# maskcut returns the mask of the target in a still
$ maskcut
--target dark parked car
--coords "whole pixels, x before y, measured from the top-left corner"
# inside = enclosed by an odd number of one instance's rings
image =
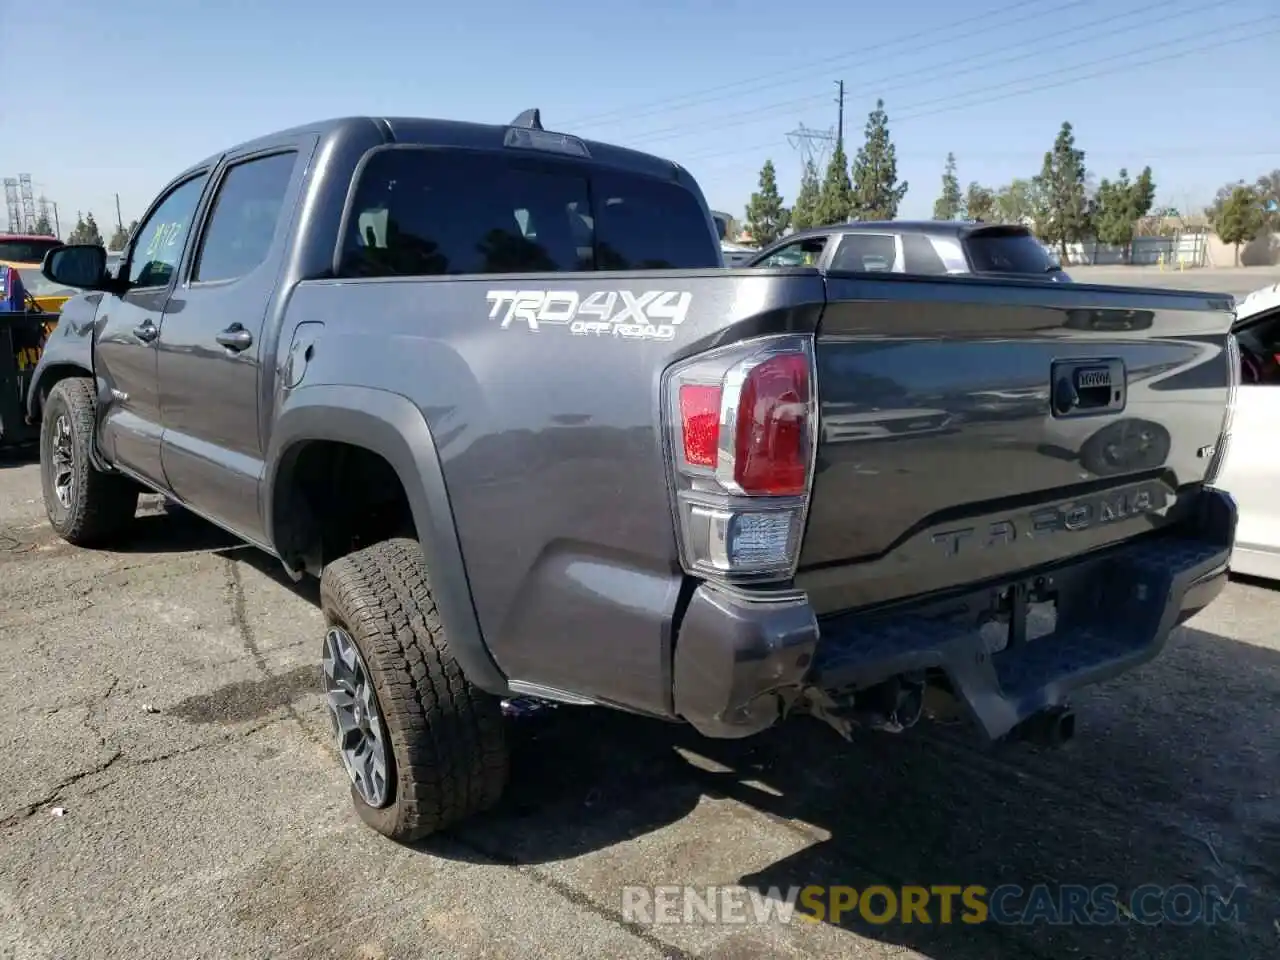
[[[1071,280],[1025,226],[962,221],[867,221],[807,229],[782,238],[747,262],[748,266],[770,267],[808,265],[839,271],[904,273],[929,276],[962,275],[1013,275],[1063,281]]]
[[[1230,300],[1207,294],[973,277],[930,279],[828,269],[724,269],[704,194],[683,168],[652,156],[544,130],[534,111],[505,126],[389,117],[345,119],[296,128],[232,148],[190,168],[162,190],[135,231],[117,276],[105,276],[102,247],[68,246],[49,254],[44,273],[76,288],[35,372],[27,413],[41,424],[42,491],[51,526],[68,542],[89,545],[127,536],[140,490],[156,490],[278,558],[290,576],[318,575],[326,630],[314,638],[335,738],[360,816],[389,837],[416,839],[494,805],[509,783],[503,698],[523,697],[628,710],[726,738],[749,736],[806,711],[848,736],[855,722],[896,732],[919,719],[926,685],[958,699],[985,735],[1061,740],[1072,733],[1068,694],[1156,657],[1171,629],[1214,599],[1224,581],[1236,521],[1232,500],[1211,487],[1232,388]],[[1141,418],[1172,441],[1094,469],[1059,421],[1103,428]],[[1071,325],[1078,309],[1148,312],[1151,324],[1114,333]],[[1001,397],[1002,416],[987,422],[973,396]],[[1112,444],[1123,454],[1129,433],[1117,427]],[[1056,633],[1033,632],[1056,615]]]

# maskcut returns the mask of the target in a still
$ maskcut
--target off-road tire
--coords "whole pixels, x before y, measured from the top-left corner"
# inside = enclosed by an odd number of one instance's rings
[[[43,499],[50,524],[61,538],[77,546],[103,545],[119,535],[130,525],[136,513],[139,493],[137,485],[126,477],[102,472],[94,466],[91,458],[96,426],[96,399],[92,382],[89,378],[75,377],[61,380],[50,391],[43,406],[40,439],[40,462]],[[69,497],[65,505],[57,496],[55,480],[54,449],[59,422],[64,418],[70,429],[69,446],[71,461]]]
[[[340,626],[352,638],[370,673],[386,742],[390,744],[387,803],[372,808],[352,785],[351,795],[360,818],[376,831],[399,842],[414,842],[494,807],[504,792],[508,778],[509,760],[500,701],[470,684],[450,651],[418,542],[394,538],[351,553],[324,567],[321,579],[321,606],[327,627]]]

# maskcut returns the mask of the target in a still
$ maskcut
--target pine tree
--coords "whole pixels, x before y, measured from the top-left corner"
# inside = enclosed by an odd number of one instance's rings
[[[83,216],[77,211],[77,220],[68,237],[68,244],[78,244],[86,242],[85,238],[87,234],[87,227]]]
[[[942,179],[942,191],[934,206],[933,219],[938,220],[955,220],[961,211],[963,206],[963,199],[956,173],[956,161],[953,153],[948,153]]]
[[[842,144],[837,143],[829,162],[819,197],[815,214],[815,225],[827,225],[847,223],[852,211],[852,197],[847,158]]]
[[[806,162],[800,189],[791,212],[790,224],[796,231],[818,225],[817,210],[821,189],[817,168],[813,160],[809,158]]]
[[[122,250],[127,243],[128,236],[123,227],[117,226],[107,246],[108,250]]]
[[[772,160],[766,160],[759,177],[759,191],[752,194],[750,201],[746,209],[746,219],[747,229],[753,242],[761,247],[771,244],[782,235],[788,224],[789,214],[777,189],[776,174]]]
[[[877,100],[876,108],[870,113],[865,132],[865,143],[859,150],[852,167],[852,215],[859,220],[891,220],[895,218],[900,204],[908,189],[907,181],[897,182],[896,150],[890,138],[887,115],[883,108],[883,100]]]
[[[1071,123],[1064,122],[1056,139],[1052,150],[1045,154],[1041,173],[1035,178],[1038,190],[1042,191],[1045,216],[1036,225],[1037,232],[1044,241],[1058,244],[1063,262],[1067,261],[1067,243],[1083,240],[1090,230],[1089,218],[1090,206],[1086,185],[1085,152],[1076,148]]]
[[[100,246],[104,246],[102,237],[97,224],[91,212],[86,215],[85,224],[86,231],[85,233],[86,239],[82,242]]]
[[[37,235],[54,237],[54,230],[47,215],[42,213],[39,216],[34,226],[33,232]]]

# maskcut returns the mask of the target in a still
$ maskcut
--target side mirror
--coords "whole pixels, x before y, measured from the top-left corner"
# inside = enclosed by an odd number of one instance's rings
[[[45,278],[58,285],[84,289],[101,289],[108,278],[106,272],[106,252],[103,247],[91,244],[73,244],[54,248],[46,254],[40,271]]]

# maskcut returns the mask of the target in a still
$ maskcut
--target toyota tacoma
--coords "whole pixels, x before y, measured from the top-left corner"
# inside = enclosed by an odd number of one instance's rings
[[[421,119],[351,118],[298,127],[227,150],[181,173],[153,201],[113,274],[100,247],[65,245],[45,257],[44,275],[82,291],[68,302],[33,376],[25,415],[40,426],[42,491],[52,528],[73,545],[105,544],[127,533],[141,491],[156,491],[277,558],[291,577],[319,576],[325,631],[315,642],[335,738],[361,818],[394,839],[419,838],[495,805],[508,782],[507,700],[604,706],[689,725],[710,738],[749,737],[798,713],[820,717],[846,737],[857,724],[895,731],[917,722],[926,691],[963,706],[986,738],[1061,739],[1070,733],[1072,690],[1120,675],[1157,655],[1173,628],[1214,599],[1225,579],[1236,517],[1231,497],[1216,489],[1237,377],[1230,297],[1056,282],[1027,277],[935,276],[798,267],[725,269],[711,215],[698,184],[674,162],[544,129],[535,110],[504,126]]]

